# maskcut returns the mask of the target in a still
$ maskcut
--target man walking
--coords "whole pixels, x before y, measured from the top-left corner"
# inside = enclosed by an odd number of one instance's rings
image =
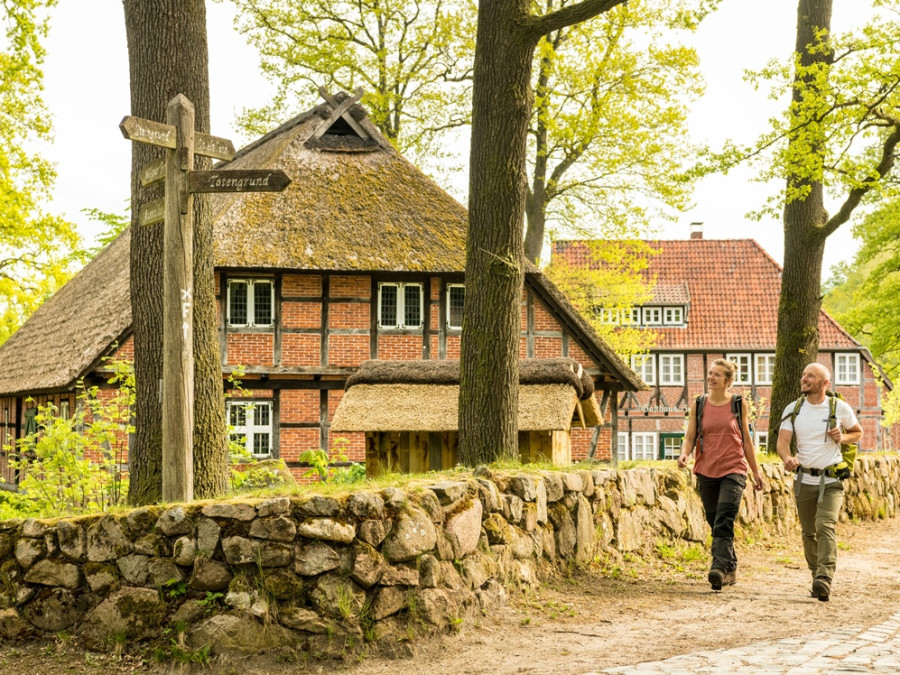
[[[812,596],[828,602],[836,566],[837,546],[835,526],[843,500],[843,486],[834,473],[834,466],[842,461],[840,443],[857,443],[862,435],[862,429],[850,406],[842,400],[834,399],[834,419],[832,419],[828,390],[830,382],[830,371],[818,362],[805,367],[801,380],[801,399],[788,405],[784,411],[777,441],[777,451],[787,472],[798,471],[795,480],[795,494],[802,535],[804,554],[813,577]]]

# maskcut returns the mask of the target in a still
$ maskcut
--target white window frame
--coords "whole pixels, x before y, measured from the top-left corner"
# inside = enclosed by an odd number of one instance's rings
[[[617,438],[618,442],[617,455],[618,461],[627,461],[629,450],[629,434],[626,432],[617,432]]]
[[[60,401],[59,411],[58,412],[60,419],[69,420],[70,414],[69,400],[65,399]]]
[[[227,402],[226,418],[230,427],[229,431],[230,437],[242,436],[244,440],[244,446],[251,455],[258,458],[271,457],[273,452],[273,406],[271,401],[253,401],[242,400]],[[231,412],[234,407],[244,407],[245,425],[231,425]],[[269,449],[264,452],[257,452],[255,448],[256,434],[267,433],[269,441]],[[256,422],[256,410],[267,409],[268,424],[261,424]]]
[[[662,307],[642,307],[642,321],[643,325],[662,325]]]
[[[763,452],[768,452],[768,431],[756,431],[755,434],[756,447],[758,451]]]
[[[274,297],[274,281],[271,279],[229,279],[227,289],[227,322],[230,327],[270,327],[274,325],[275,308]],[[237,285],[242,285],[247,287],[247,323],[233,323],[231,315],[232,303],[231,305],[232,288]],[[256,295],[255,290],[256,285],[266,285],[269,287],[270,309],[270,316],[271,320],[267,323],[260,323],[256,322],[255,298]]]
[[[618,325],[620,322],[620,313],[618,309],[601,307],[599,309],[599,319],[601,324],[608,325]]]
[[[834,385],[856,385],[860,384],[860,355],[856,353],[837,353],[835,356],[835,371],[834,375],[835,379]]]
[[[409,283],[401,282],[380,282],[378,288],[378,315],[377,320],[379,329],[395,329],[422,330],[424,326],[424,291],[422,282],[413,282]],[[382,290],[386,287],[395,287],[397,290],[397,323],[393,325],[387,325],[382,323]],[[420,290],[418,294],[419,300],[419,311],[420,323],[415,326],[409,326],[405,325],[406,307],[405,289],[408,287],[416,287]]]
[[[622,309],[620,316],[622,325],[640,325],[641,310],[638,306],[626,309]]]
[[[462,330],[462,325],[461,320],[459,325],[454,325],[451,321],[451,289],[461,288],[465,294],[465,284],[447,284],[446,289],[446,320],[448,329],[455,330]],[[465,301],[465,296],[463,299],[463,305]]]
[[[682,436],[673,436],[667,435],[662,438],[662,446],[661,451],[664,459],[670,460],[673,459],[677,459],[680,455],[684,437]],[[666,444],[671,442],[672,450],[671,454],[666,452]]]
[[[731,353],[724,355],[726,359],[734,362],[737,366],[737,371],[734,379],[733,384],[738,385],[750,385],[752,378],[752,369],[751,367],[752,361],[750,353]]]
[[[684,384],[684,368],[685,366],[683,354],[660,354],[659,375],[660,386],[672,386]],[[677,378],[673,374],[674,369],[673,367],[677,362]],[[669,371],[667,374],[667,366]]]
[[[631,437],[631,446],[630,459],[637,461],[650,461],[658,459],[658,437],[656,432],[632,432]],[[640,445],[640,452],[638,449]]]
[[[654,354],[636,354],[631,356],[631,368],[647,385],[656,385],[656,362]]]
[[[754,354],[754,363],[755,381],[757,385],[771,385],[773,381],[775,358],[775,354],[770,353]]]
[[[680,306],[675,307],[667,307],[663,308],[663,323],[666,325],[684,325],[684,308]],[[672,316],[670,317],[670,312]]]

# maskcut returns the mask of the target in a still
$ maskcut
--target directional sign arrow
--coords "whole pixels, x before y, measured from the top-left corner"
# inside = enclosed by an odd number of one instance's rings
[[[281,192],[291,183],[291,179],[281,170],[264,170],[250,169],[248,170],[192,171],[188,173],[188,190],[192,193],[235,192]]]
[[[176,149],[176,131],[174,126],[132,116],[126,116],[119,125],[124,137],[130,140],[147,143],[171,149]],[[230,140],[197,132],[194,136],[194,153],[201,155],[218,159],[229,160],[234,157],[235,151],[233,144]]]

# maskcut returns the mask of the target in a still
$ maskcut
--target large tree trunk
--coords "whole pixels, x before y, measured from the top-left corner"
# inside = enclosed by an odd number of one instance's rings
[[[162,225],[139,226],[140,206],[162,196],[162,186],[141,187],[136,172],[150,160],[163,156],[163,149],[137,142],[133,144],[132,181],[131,297],[135,350],[136,405],[135,443],[130,452],[130,502],[137,505],[157,502],[161,496],[161,472],[162,281]],[[196,106],[195,129],[209,134],[209,95],[205,0],[124,0],[131,83],[131,115],[164,122],[167,102],[181,92]],[[194,200],[194,340],[195,366],[194,495],[207,498],[227,488],[227,452],[221,369],[218,345],[212,255],[212,227],[208,199],[196,194]],[[196,156],[194,165],[197,170],[211,168],[210,159]]]
[[[816,360],[818,349],[818,321],[821,303],[821,268],[827,235],[824,228],[828,219],[823,200],[822,182],[788,175],[787,180],[789,191],[799,188],[807,189],[806,195],[788,202],[784,210],[784,266],[778,313],[777,343],[769,424],[770,449],[774,447],[783,410],[799,393],[799,383],[804,367]],[[800,54],[801,67],[818,62],[828,63],[832,58],[829,52],[809,53],[808,46],[814,43],[822,29],[830,32],[832,0],[799,0],[795,51]],[[822,162],[823,137],[819,143],[813,143],[808,156],[811,161]],[[799,88],[794,88],[794,102],[800,99]],[[789,146],[795,143],[797,139],[790,137]],[[807,135],[803,142],[810,142]]]
[[[532,54],[537,40],[526,39],[516,25],[523,16],[520,3],[507,0],[481,0],[479,8],[474,71],[469,212],[469,224],[466,255],[466,297],[462,337],[459,419],[461,462],[470,465],[518,456],[518,362],[523,282],[523,219],[526,183],[525,167],[527,131],[532,101],[530,82]]]

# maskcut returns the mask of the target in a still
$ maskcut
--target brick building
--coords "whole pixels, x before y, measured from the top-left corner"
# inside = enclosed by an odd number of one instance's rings
[[[367,359],[458,359],[464,290],[466,210],[392,148],[358,105],[328,126],[333,109],[324,103],[247,146],[223,167],[283,169],[294,181],[283,193],[219,194],[210,196],[215,230],[214,258],[223,376],[243,368],[242,384],[248,395],[228,401],[228,421],[255,456],[280,457],[297,469],[302,451],[335,446],[329,427],[347,378]],[[0,446],[32,430],[36,405],[52,401],[64,415],[75,406],[75,382],[103,383],[104,357],[132,355],[129,261],[129,231],[125,232],[52,297],[0,349]],[[528,266],[522,296],[521,357],[571,357],[593,377],[602,409],[618,400],[614,393],[641,389],[642,383],[539,270]],[[573,431],[573,457],[609,453],[615,417],[605,427]],[[363,434],[342,434],[349,442],[344,450],[350,459],[363,460]],[[0,483],[16,483],[4,456],[0,456]]]
[[[623,393],[618,403],[617,447],[619,459],[658,459],[678,457],[683,438],[684,416],[695,396],[706,391],[706,373],[713,360],[724,356],[736,362],[739,369],[732,390],[742,392],[760,413],[753,425],[757,446],[767,448],[770,444],[767,433],[776,341],[777,315],[782,269],[753,239],[703,240],[701,227],[694,229],[689,240],[657,240],[649,242],[657,253],[649,258],[646,279],[655,279],[652,301],[629,312],[601,311],[601,319],[613,323],[628,323],[656,332],[656,343],[647,354],[631,356],[631,365],[650,389]],[[833,385],[854,409],[864,430],[861,449],[871,451],[897,448],[899,439],[897,425],[889,430],[882,427],[882,396],[892,385],[866,348],[856,341],[825,311],[820,311],[818,360],[833,372]],[[552,253],[575,265],[591,265],[589,251],[583,241],[555,241]]]

